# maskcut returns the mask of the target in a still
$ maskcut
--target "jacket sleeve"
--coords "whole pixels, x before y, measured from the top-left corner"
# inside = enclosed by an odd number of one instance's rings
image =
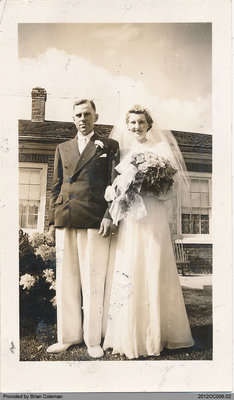
[[[120,156],[119,143],[116,141],[114,141],[114,144],[110,152],[108,163],[108,173],[109,177],[108,181],[108,185],[112,185],[112,184],[118,173],[115,168],[119,164],[120,160]],[[108,202],[108,206],[106,211],[104,215],[104,218],[112,219],[110,214],[109,211],[110,207],[112,202]]]
[[[62,163],[60,153],[58,145],[56,148],[55,155],[54,164],[53,181],[51,190],[51,194],[49,208],[49,225],[50,225],[54,224],[54,220],[55,204],[56,201],[60,192],[63,180],[63,174]]]

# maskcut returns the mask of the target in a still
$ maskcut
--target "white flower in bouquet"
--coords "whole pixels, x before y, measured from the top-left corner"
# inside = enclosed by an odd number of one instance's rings
[[[139,164],[144,162],[146,158],[145,159],[145,154],[143,153],[137,153],[134,157],[137,164]]]
[[[150,163],[146,162],[141,163],[138,167],[138,170],[145,173],[146,171],[147,173],[147,170],[150,165]]]
[[[166,164],[165,161],[166,160],[161,157],[158,157],[157,160],[157,165],[162,168],[164,168]]]
[[[27,274],[22,275],[20,279],[20,286],[23,286],[23,289],[31,290],[29,289],[35,284],[36,280],[32,275],[25,273]]]

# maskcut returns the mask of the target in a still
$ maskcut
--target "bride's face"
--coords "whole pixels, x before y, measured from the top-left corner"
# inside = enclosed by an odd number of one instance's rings
[[[145,116],[142,112],[142,114],[130,113],[128,119],[127,125],[128,129],[140,143],[146,141],[146,135],[148,128],[148,124]]]

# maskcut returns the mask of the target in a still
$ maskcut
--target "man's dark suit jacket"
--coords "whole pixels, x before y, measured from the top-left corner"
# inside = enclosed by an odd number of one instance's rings
[[[99,229],[102,217],[111,218],[108,211],[108,204],[104,198],[105,190],[108,185],[111,185],[116,175],[115,167],[119,162],[119,147],[118,142],[112,139],[99,137],[95,132],[81,154],[79,154],[77,140],[77,136],[73,139],[58,145],[55,152],[53,185],[52,186],[49,213],[49,225],[53,224],[57,227],[94,228]],[[94,141],[100,141],[101,146]]]

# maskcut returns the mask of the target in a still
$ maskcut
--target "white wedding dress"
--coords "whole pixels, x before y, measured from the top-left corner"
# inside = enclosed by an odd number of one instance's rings
[[[114,241],[109,268],[109,282],[107,282],[104,318],[104,328],[105,334],[103,349],[113,348],[113,354],[125,354],[129,359],[153,355],[158,356],[164,347],[172,349],[192,346],[194,342],[192,338],[173,252],[166,208],[163,200],[159,199],[152,195],[145,195],[143,199],[147,215],[137,221],[130,215],[120,222],[117,236]],[[150,151],[155,151],[158,155],[166,156],[162,146],[158,145],[154,148],[150,147]],[[139,146],[139,150],[149,149],[147,144]]]

